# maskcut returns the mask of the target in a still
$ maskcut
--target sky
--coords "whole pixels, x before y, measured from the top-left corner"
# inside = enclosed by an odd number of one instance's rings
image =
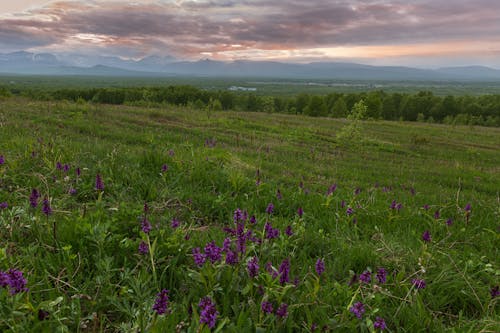
[[[229,61],[234,60],[274,60],[286,62],[345,61],[382,65],[403,65],[427,68],[460,65],[484,65],[500,68],[500,0],[418,0],[412,1],[390,0],[241,0],[139,0],[131,1],[97,0],[86,1],[0,0],[0,53],[24,50],[35,52],[72,53],[138,59],[149,55],[170,56],[185,60],[209,59]]]

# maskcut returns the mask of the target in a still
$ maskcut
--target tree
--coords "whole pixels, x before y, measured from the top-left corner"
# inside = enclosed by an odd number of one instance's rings
[[[320,96],[313,96],[312,99],[311,97],[307,106],[304,110],[304,114],[311,116],[326,116],[327,114],[327,110],[326,105],[323,98]]]
[[[343,118],[347,116],[348,112],[347,104],[346,103],[343,97],[341,97],[337,99],[332,108],[331,113],[334,118]]]

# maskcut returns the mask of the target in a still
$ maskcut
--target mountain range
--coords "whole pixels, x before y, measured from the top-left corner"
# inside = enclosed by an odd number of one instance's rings
[[[0,73],[9,74],[42,75],[108,76],[139,77],[187,76],[210,77],[248,77],[302,79],[310,78],[323,79],[365,80],[430,81],[462,80],[473,81],[500,81],[500,70],[482,66],[450,67],[435,69],[423,69],[399,66],[373,66],[354,63],[334,62],[286,63],[271,61],[236,61],[228,62],[208,60],[190,61],[181,61],[169,56],[163,57],[151,56],[136,60],[123,59],[118,57],[90,56],[75,54],[64,54],[34,53],[23,51],[0,54]]]

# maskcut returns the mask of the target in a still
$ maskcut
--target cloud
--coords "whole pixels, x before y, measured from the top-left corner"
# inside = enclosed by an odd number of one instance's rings
[[[43,7],[22,13],[0,16],[0,46],[3,50],[20,48],[69,50],[82,49],[127,56],[139,56],[154,53],[169,53],[181,57],[195,57],[209,53],[215,56],[237,58],[267,51],[295,56],[302,50],[312,50],[316,48],[332,48],[370,46],[391,46],[395,48],[421,43],[426,45],[433,44],[438,48],[441,43],[476,41],[488,41],[500,46],[500,2],[491,0],[464,1],[430,0],[403,1],[397,0],[361,0],[353,1],[315,0],[265,1],[261,0],[161,1],[139,1],[132,2],[95,0],[86,2],[70,1],[51,2]]]

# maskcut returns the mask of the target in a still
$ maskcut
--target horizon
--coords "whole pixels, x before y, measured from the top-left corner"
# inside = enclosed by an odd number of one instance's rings
[[[182,61],[195,61],[203,59],[218,61],[274,61],[287,63],[342,62],[381,66],[401,66],[432,69],[443,67],[468,66],[500,67],[500,2],[489,0],[470,1],[458,0],[454,2],[419,0],[408,3],[398,0],[336,1],[318,0],[305,3],[301,1],[280,1],[248,0],[243,2],[231,0],[193,1],[144,0],[128,1],[97,0],[80,3],[75,1],[19,0],[0,4],[0,53],[8,53],[22,50],[34,53],[81,54],[88,58],[109,56],[136,60],[150,56],[171,56]]]

